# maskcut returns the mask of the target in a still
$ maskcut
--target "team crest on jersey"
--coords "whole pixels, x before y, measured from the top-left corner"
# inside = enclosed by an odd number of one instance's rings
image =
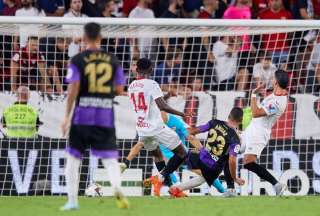
[[[269,104],[268,108],[269,112],[273,112],[277,110],[276,109],[274,105],[273,104]]]
[[[70,68],[68,68],[67,72],[66,79],[71,79],[73,75],[73,70]]]

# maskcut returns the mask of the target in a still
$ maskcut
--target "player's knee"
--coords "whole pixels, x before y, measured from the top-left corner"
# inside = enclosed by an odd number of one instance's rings
[[[255,161],[257,160],[256,156],[250,155],[245,155],[244,159],[243,160],[244,165],[251,163],[257,162]]]
[[[154,157],[154,161],[157,162],[164,160],[163,159],[163,158],[162,154],[159,148],[156,149],[150,152],[152,153],[150,154]]]

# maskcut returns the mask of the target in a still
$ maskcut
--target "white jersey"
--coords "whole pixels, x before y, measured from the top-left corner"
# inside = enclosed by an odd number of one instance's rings
[[[159,132],[165,126],[161,116],[161,113],[155,101],[158,98],[162,97],[163,95],[159,85],[156,81],[149,79],[140,79],[132,82],[130,85],[128,90],[129,94],[131,107],[135,111],[136,115],[136,128],[139,136],[153,136]]]
[[[287,96],[277,96],[273,94],[271,94],[264,99],[259,106],[259,107],[264,109],[267,115],[262,117],[254,118],[252,120],[249,125],[244,132],[247,136],[251,138],[251,141],[260,143],[261,142],[265,142],[265,144],[270,139],[271,131],[272,127],[285,111],[287,104]]]

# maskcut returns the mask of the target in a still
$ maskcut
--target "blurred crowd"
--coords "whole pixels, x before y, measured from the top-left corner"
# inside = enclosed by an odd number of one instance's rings
[[[187,94],[193,91],[218,90],[236,90],[249,92],[258,82],[264,83],[267,89],[271,89],[273,73],[279,68],[283,69],[290,73],[291,79],[290,92],[297,92],[318,94],[320,90],[320,38],[318,30],[309,30],[289,33],[193,38],[107,38],[102,41],[102,48],[117,55],[127,74],[128,82],[134,78],[136,60],[142,57],[150,57],[154,62],[154,79],[159,82],[164,90],[181,89]],[[0,4],[0,11],[3,16],[41,16],[86,17],[118,17],[141,18],[184,18],[209,19],[320,19],[320,0],[122,0],[2,0]],[[67,38],[40,38],[21,34],[20,36],[4,35],[0,36],[0,62],[2,70],[0,72],[0,90],[16,90],[20,84],[26,84],[33,90],[62,94],[66,86],[63,79],[68,61],[79,49],[80,40]]]

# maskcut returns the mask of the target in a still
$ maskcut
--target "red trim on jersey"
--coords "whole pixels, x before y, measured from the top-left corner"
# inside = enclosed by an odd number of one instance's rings
[[[283,94],[278,94],[274,93],[275,96],[288,96],[288,93],[287,92]]]
[[[141,80],[146,78],[142,76],[138,76],[137,75],[136,80]]]

